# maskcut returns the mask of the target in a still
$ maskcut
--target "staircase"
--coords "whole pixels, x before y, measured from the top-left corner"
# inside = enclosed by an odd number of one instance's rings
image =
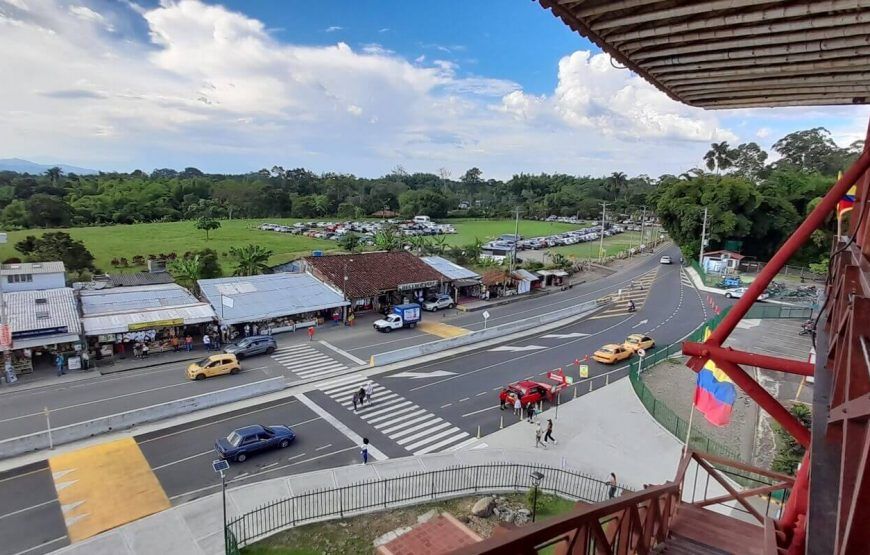
[[[672,534],[663,544],[656,548],[655,555],[730,555],[729,552],[707,546],[684,537]]]

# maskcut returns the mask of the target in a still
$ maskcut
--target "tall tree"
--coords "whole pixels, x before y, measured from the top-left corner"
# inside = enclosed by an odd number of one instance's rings
[[[781,158],[776,166],[789,165],[808,171],[816,171],[828,175],[835,175],[839,170],[844,170],[848,160],[851,159],[851,154],[846,149],[840,149],[832,139],[828,130],[822,127],[817,127],[812,129],[790,133],[773,144],[773,150],[780,154]]]
[[[249,244],[243,247],[231,247],[229,252],[231,257],[235,259],[236,267],[234,271],[234,275],[239,276],[249,276],[267,273],[271,270],[267,263],[273,252],[259,245]]]
[[[726,170],[733,165],[732,155],[728,143],[723,141],[719,143],[711,143],[711,149],[704,155],[704,160],[708,169],[712,171],[715,169],[718,175],[722,170]]]
[[[377,249],[387,251],[394,251],[401,250],[402,246],[402,241],[395,226],[386,226],[376,233],[374,237],[374,244]]]
[[[473,167],[468,170],[465,173],[460,179],[463,183],[471,185],[474,184],[478,184],[482,182],[482,172],[478,167]]]
[[[168,264],[167,269],[176,281],[196,294],[198,293],[198,286],[197,281],[203,278],[203,267],[202,260],[199,253],[189,257],[177,259]]]
[[[63,170],[59,167],[55,166],[46,170],[45,174],[49,177],[52,185],[56,186],[60,180],[63,173]]]
[[[82,241],[73,239],[69,234],[62,232],[49,232],[40,237],[28,236],[23,240],[16,243],[15,247],[31,262],[62,261],[68,271],[74,272],[89,271],[95,271],[93,256]]]
[[[354,253],[358,252],[361,246],[361,238],[358,233],[350,232],[343,235],[338,241],[339,246],[350,253]]]
[[[209,231],[217,229],[221,227],[221,222],[209,216],[201,216],[197,221],[195,225],[196,229],[204,230],[206,234],[206,239],[208,242],[209,236]]]
[[[758,144],[754,142],[740,144],[736,149],[731,151],[731,158],[733,162],[734,173],[735,173],[756,183],[762,175],[768,155]]]

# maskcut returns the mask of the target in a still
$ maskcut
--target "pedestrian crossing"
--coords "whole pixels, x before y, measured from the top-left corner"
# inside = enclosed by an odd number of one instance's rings
[[[411,453],[417,455],[445,451],[454,451],[466,448],[479,440],[396,393],[372,381],[373,385],[372,401],[366,400],[366,404],[355,411],[361,419]],[[320,386],[321,391],[348,410],[354,411],[353,400],[354,393],[371,380],[362,374],[350,375]]]
[[[610,294],[610,296],[614,301],[608,308],[589,319],[597,319],[628,315],[629,300],[634,301],[637,310],[640,310],[644,305],[650,290],[656,279],[659,267],[656,268],[640,276],[622,287],[621,289]]]
[[[272,359],[289,371],[304,379],[311,378],[316,378],[322,375],[329,374],[342,370],[347,370],[348,366],[319,351],[308,344],[302,344],[287,347],[283,347],[271,355]]]
[[[681,282],[683,286],[688,287],[694,287],[694,284],[691,279],[687,274],[686,271],[681,269],[680,272]]]

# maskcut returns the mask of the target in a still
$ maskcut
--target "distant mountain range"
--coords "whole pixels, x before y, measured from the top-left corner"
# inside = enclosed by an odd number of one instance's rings
[[[9,171],[21,173],[26,173],[38,175],[53,167],[58,167],[66,174],[74,173],[80,175],[97,174],[98,170],[91,169],[62,164],[39,164],[26,160],[15,158],[9,159],[0,159],[0,171]]]

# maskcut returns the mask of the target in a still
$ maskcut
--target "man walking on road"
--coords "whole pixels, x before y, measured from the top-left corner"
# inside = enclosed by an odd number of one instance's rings
[[[544,443],[546,444],[548,440],[552,440],[554,444],[558,444],[552,434],[553,427],[553,423],[552,419],[548,419],[546,433],[544,437]]]
[[[373,383],[374,382],[370,381],[365,385],[365,394],[368,399],[369,404],[372,404],[373,400]]]
[[[354,410],[356,413],[359,400],[359,392],[354,392],[352,399]]]
[[[360,402],[360,406],[362,407],[365,401],[366,395],[366,391],[364,386],[361,386],[358,392],[358,394]]]

